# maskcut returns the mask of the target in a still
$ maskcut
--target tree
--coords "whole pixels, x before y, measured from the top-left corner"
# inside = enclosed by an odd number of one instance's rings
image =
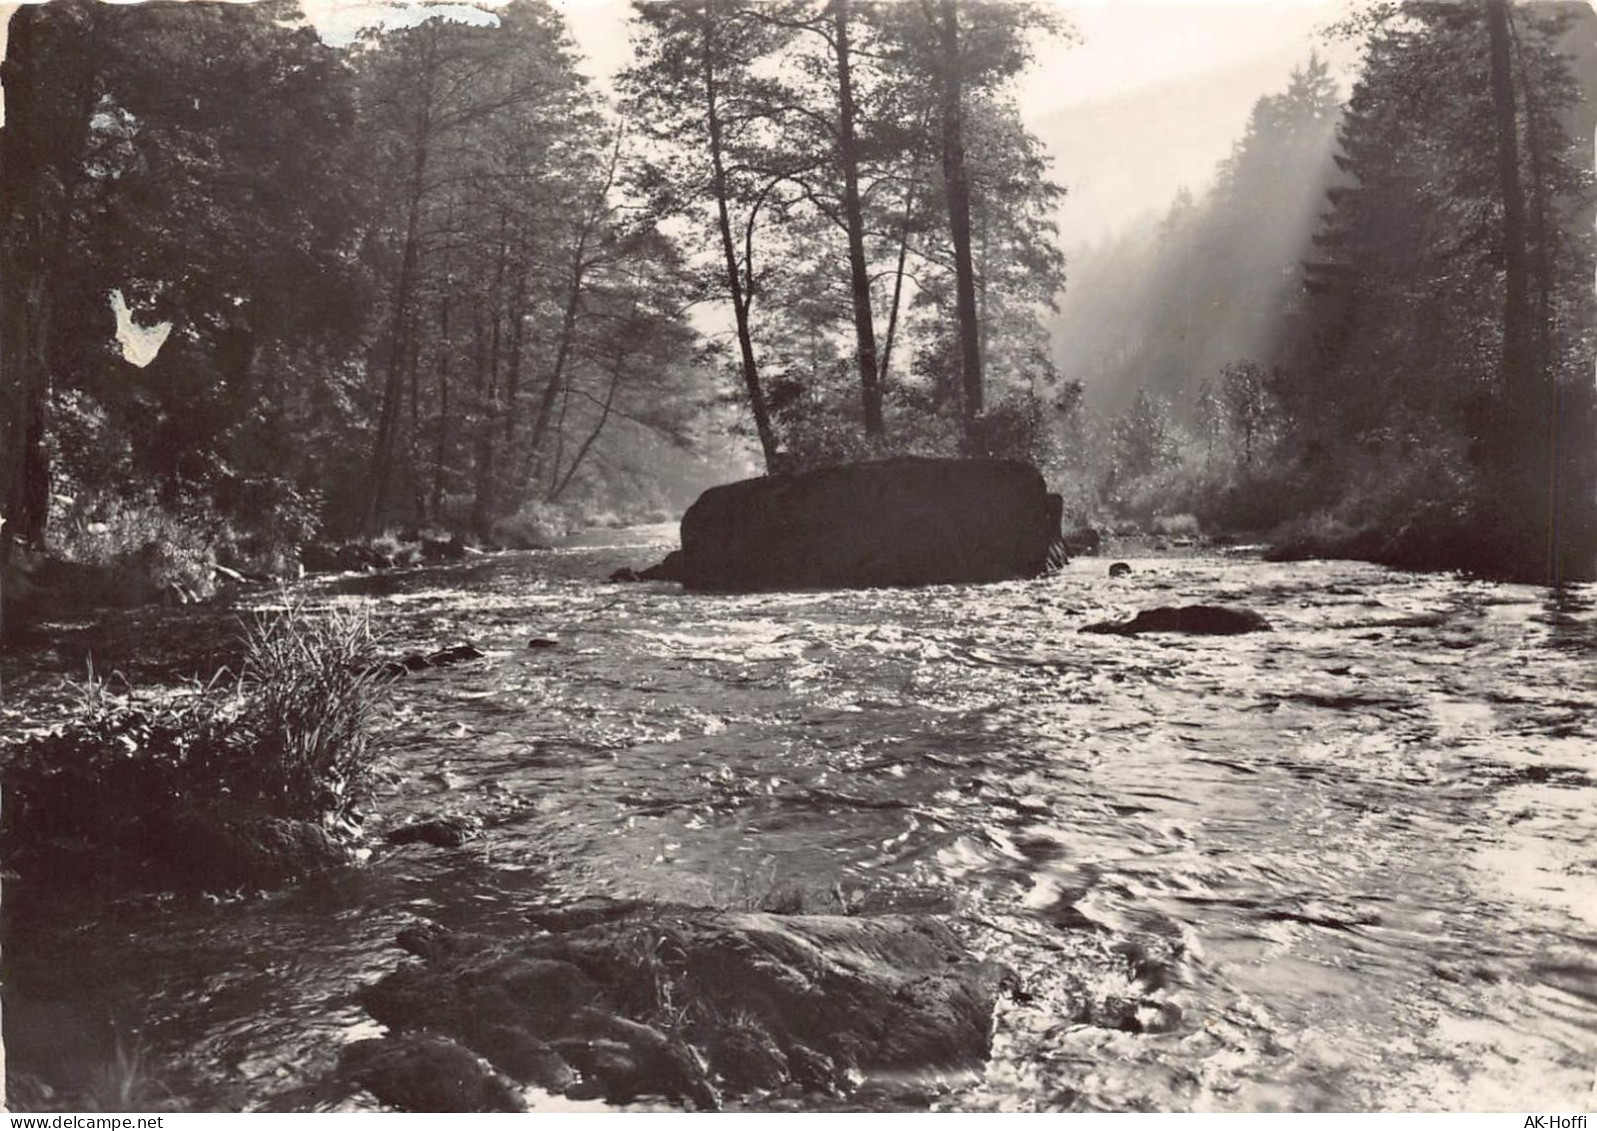
[[[1199,197],[1183,187],[1162,218],[1075,258],[1072,286],[1055,323],[1055,358],[1087,381],[1106,410],[1124,407],[1139,386],[1155,390],[1181,408],[1196,404],[1196,385],[1237,357],[1255,357],[1267,370],[1285,362],[1305,302],[1300,263],[1314,254],[1313,239],[1327,188],[1336,180],[1335,130],[1341,115],[1339,94],[1325,61],[1312,54],[1282,88],[1255,101],[1245,130],[1217,171],[1214,187]]]
[[[638,61],[620,78],[629,117],[665,155],[646,171],[643,186],[660,213],[690,218],[713,230],[718,264],[705,279],[731,307],[742,383],[768,471],[780,470],[783,456],[761,380],[753,317],[761,276],[755,257],[762,214],[781,209],[784,171],[771,168],[773,87],[756,73],[756,63],[775,54],[794,34],[792,29],[762,17],[751,0],[684,0],[673,3],[641,3],[636,7]]]
[[[0,158],[8,259],[0,284],[4,384],[18,394],[9,513],[15,532],[34,541],[44,536],[54,478],[87,473],[130,450],[134,471],[171,499],[194,493],[231,506],[251,474],[264,357],[283,365],[325,345],[358,294],[349,273],[350,217],[340,158],[350,122],[348,92],[335,56],[309,29],[286,26],[282,4],[112,9],[65,2],[24,13],[8,51],[8,118]],[[140,320],[171,322],[173,331],[149,368],[135,371],[112,350],[111,288],[121,290]],[[58,429],[48,417],[57,402],[71,410]]]
[[[19,9],[11,18],[7,55],[0,73],[6,92],[6,120],[0,135],[0,238],[5,252],[0,268],[0,381],[5,393],[5,521],[9,538],[32,544],[42,540],[48,520],[51,489],[47,442],[55,360],[51,346],[61,340],[52,326],[64,282],[62,252],[71,241],[84,173],[84,157],[104,65],[101,20],[106,15],[97,5],[66,3],[49,8]]]
[[[1406,504],[1449,516],[1452,562],[1525,578],[1556,579],[1568,568],[1589,574],[1597,549],[1588,472],[1568,463],[1569,412],[1555,425],[1553,406],[1568,388],[1579,436],[1593,424],[1578,394],[1589,382],[1592,344],[1580,320],[1589,316],[1589,235],[1571,223],[1573,208],[1590,186],[1556,117],[1573,95],[1566,62],[1555,48],[1560,21],[1544,22],[1491,0],[1471,5],[1410,2],[1373,28],[1365,67],[1340,133],[1340,165],[1349,183],[1335,190],[1308,279],[1316,297],[1298,344],[1292,405],[1296,442],[1347,475],[1360,461],[1336,452],[1336,436],[1355,436],[1359,451],[1414,469],[1446,457],[1458,468],[1440,481],[1454,499],[1414,498]]]

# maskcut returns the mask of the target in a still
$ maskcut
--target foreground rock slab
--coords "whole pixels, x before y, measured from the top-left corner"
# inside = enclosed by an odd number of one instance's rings
[[[686,511],[681,528],[682,549],[636,577],[643,580],[671,580],[695,590],[744,591],[817,588],[857,588],[993,582],[1039,576],[1048,565],[1050,549],[1061,541],[1061,498],[1048,493],[1038,470],[1020,461],[905,457],[746,480],[708,490]]]
[[[371,1063],[444,1064],[453,1076],[425,1095],[458,1095],[463,1103],[502,1104],[498,1089],[454,1084],[467,1060],[438,1052],[445,1040],[485,1059],[494,1071],[523,1085],[621,1104],[649,1095],[704,1109],[720,1107],[724,1095],[843,1093],[870,1077],[960,1077],[980,1069],[990,1052],[993,1006],[1011,976],[1005,967],[974,959],[942,921],[923,916],[858,917],[727,912],[620,904],[583,906],[576,915],[533,924],[555,928],[507,941],[424,928],[406,931],[399,943],[418,958],[363,991],[362,1001],[397,1045],[363,1052],[361,1078],[372,1079]],[[390,1088],[385,1098],[402,1106],[405,1098]]]

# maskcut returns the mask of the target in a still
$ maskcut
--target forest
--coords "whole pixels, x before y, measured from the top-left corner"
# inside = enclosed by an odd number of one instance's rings
[[[1280,33],[1202,149],[1213,182],[1144,185],[1148,217],[1084,240],[1069,205],[1145,167],[1115,130],[1086,157],[1048,131],[1090,102],[1047,102],[1034,78],[1085,51],[1093,10],[1040,0],[637,0],[613,59],[580,12],[546,0],[375,6],[383,27],[333,29],[325,2],[52,2],[16,6],[5,31],[0,136],[0,874],[1,1108],[18,1111],[1504,1111],[1589,1107],[1597,1023],[1596,767],[1597,411],[1593,225],[1597,15],[1563,0],[1352,0],[1313,42]],[[1096,109],[1165,146],[1160,81]],[[1148,29],[1124,37],[1160,61],[1188,17]]]
[[[1041,38],[1073,35],[1063,8],[1023,1],[700,0],[636,6],[631,60],[611,96],[586,79],[559,12],[535,0],[326,43],[289,0],[244,5],[60,1],[19,9],[8,29],[0,153],[0,404],[6,545],[152,574],[202,592],[215,565],[256,573],[292,572],[302,545],[421,528],[496,545],[541,545],[580,525],[673,519],[710,482],[900,453],[1018,456],[1044,469],[1075,525],[1269,539],[1282,554],[1337,555],[1549,583],[1591,576],[1597,555],[1590,113],[1573,23],[1592,24],[1579,6],[1417,0],[1356,8],[1333,33],[1362,43],[1362,66],[1346,97],[1318,57],[1258,103],[1211,191],[1181,196],[1158,225],[1089,250],[1067,269],[1056,226],[1072,155],[1049,152],[1022,122],[1016,84]]]

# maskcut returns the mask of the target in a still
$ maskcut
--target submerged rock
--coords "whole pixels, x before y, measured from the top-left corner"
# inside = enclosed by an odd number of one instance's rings
[[[1102,545],[1102,533],[1091,526],[1078,526],[1063,536],[1063,543],[1066,553],[1072,556],[1088,556],[1098,554]]]
[[[1255,611],[1219,606],[1196,605],[1176,607],[1161,607],[1141,611],[1128,622],[1103,622],[1083,627],[1081,631],[1085,633],[1132,635],[1147,633],[1176,633],[1198,635],[1226,635],[1265,631],[1272,631],[1268,621]]]
[[[434,539],[421,534],[416,538],[407,540],[419,543],[421,560],[430,564],[458,561],[468,557],[469,549],[458,533],[446,540]]]
[[[153,814],[142,820],[139,848],[165,887],[217,891],[243,887],[272,888],[321,872],[346,867],[358,859],[354,843],[315,822],[270,816],[236,815],[221,811],[199,809],[180,815]]]
[[[1038,470],[1020,461],[982,459],[964,460],[906,457],[740,481],[705,491],[682,518],[682,549],[637,577],[643,580],[677,580],[690,589],[740,591],[794,588],[847,588],[989,582],[1040,576],[1048,565],[1050,548],[1061,539],[1062,501],[1048,493]]]
[[[540,919],[555,931],[505,941],[432,930],[410,930],[401,942],[423,961],[403,966],[362,993],[368,1011],[394,1034],[434,1033],[458,1041],[519,1081],[546,1085],[570,1072],[567,1095],[623,1102],[651,1094],[709,1109],[719,1105],[721,1095],[786,1089],[836,1094],[864,1078],[975,1070],[989,1054],[993,1007],[1008,970],[972,958],[946,924],[925,916],[850,917],[735,913],[592,901]]]
[[[397,660],[389,661],[380,668],[384,675],[396,678],[407,674],[450,665],[470,660],[483,658],[487,654],[468,642],[445,647],[424,655],[418,652],[409,653]]]
[[[1133,572],[1131,566],[1127,563],[1122,561],[1118,561],[1110,564],[1107,575],[1111,578],[1116,578],[1128,575]]]
[[[479,836],[482,830],[482,820],[471,816],[453,815],[416,821],[398,827],[388,832],[385,839],[390,843],[397,845],[423,843],[443,848],[456,848]]]

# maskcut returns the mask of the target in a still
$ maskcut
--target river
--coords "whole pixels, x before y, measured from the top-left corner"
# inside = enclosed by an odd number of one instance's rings
[[[303,583],[304,600],[369,607],[396,652],[470,640],[485,657],[400,680],[385,727],[391,746],[368,825],[377,833],[418,814],[474,813],[488,833],[458,850],[378,845],[366,867],[280,892],[206,899],[130,898],[88,908],[27,891],[6,906],[6,1039],[10,1065],[70,1088],[121,1085],[132,1102],[214,1107],[279,1106],[332,1064],[342,1043],[374,1031],[352,992],[402,961],[392,937],[416,922],[512,931],[528,909],[596,893],[742,908],[783,899],[823,913],[908,909],[947,916],[978,951],[1014,967],[1024,991],[999,1005],[993,1058],[984,1078],[923,1090],[917,1104],[979,1110],[1589,1110],[1597,1101],[1597,614],[1590,586],[1563,593],[1343,562],[1269,564],[1241,555],[1132,557],[1130,576],[1110,580],[1104,558],[1077,559],[1058,575],[1026,583],[865,592],[690,596],[667,584],[607,585],[609,571],[658,559],[673,531],[652,527],[554,551],[493,556],[456,566]],[[1256,609],[1275,631],[1237,637],[1081,636],[1082,625],[1149,607],[1204,602]],[[197,648],[228,628],[215,611],[145,613],[122,665],[153,672],[180,643]],[[13,703],[47,695],[47,674],[10,660]],[[83,659],[63,643],[49,661],[66,668]]]

